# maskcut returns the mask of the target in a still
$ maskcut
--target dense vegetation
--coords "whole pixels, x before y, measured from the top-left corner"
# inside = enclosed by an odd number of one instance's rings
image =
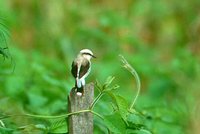
[[[93,110],[101,116],[94,116],[95,129],[95,133],[100,134],[109,133],[168,134],[197,134],[200,132],[199,99],[200,63],[199,65],[200,49],[200,7],[200,1],[196,0],[175,0],[171,1],[167,0],[129,0],[123,1],[105,0],[83,1],[75,2],[72,0],[51,0],[47,1],[33,0],[0,0],[0,134],[8,134],[12,133],[16,134],[27,133],[33,134],[46,133],[67,133],[67,125],[65,119],[67,116],[67,96],[74,84],[74,80],[70,73],[71,63],[73,59],[80,50],[84,48],[91,48],[98,58],[92,61],[92,71],[90,76],[88,77],[87,82],[96,82],[95,95],[104,94],[101,99],[97,102]],[[140,77],[141,83],[141,90],[137,99],[132,108],[130,108],[138,92],[137,83],[130,73],[135,69]],[[60,116],[64,114],[63,118],[50,118],[46,116]],[[121,63],[122,57],[119,57],[120,54],[125,57],[124,62]]]

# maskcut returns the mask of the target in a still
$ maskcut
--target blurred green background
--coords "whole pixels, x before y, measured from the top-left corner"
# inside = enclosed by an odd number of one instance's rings
[[[103,83],[108,76],[115,76],[116,78],[113,84],[117,84],[121,87],[115,93],[120,94],[126,98],[130,104],[136,93],[135,81],[128,72],[122,68],[118,55],[122,54],[137,71],[141,79],[142,85],[142,90],[135,108],[142,113],[148,116],[142,123],[154,134],[196,134],[200,133],[200,98],[199,84],[200,78],[200,1],[198,0],[127,0],[80,0],[76,1],[70,0],[0,0],[0,29],[1,34],[0,47],[8,57],[6,59],[0,54],[0,115],[22,113],[28,113],[46,115],[58,115],[66,113],[67,105],[67,96],[71,88],[74,84],[74,80],[70,74],[71,64],[72,60],[81,49],[86,48],[91,49],[98,58],[92,61],[92,70],[91,74],[86,81],[91,82],[97,79]],[[49,120],[40,120],[31,118],[15,117],[3,121],[6,127],[11,128],[16,128],[27,125],[29,126],[15,133],[44,133],[39,129],[44,124],[50,127],[53,121]],[[105,98],[97,104],[96,111],[106,115],[110,113],[110,105],[108,100]],[[98,118],[95,121],[95,133],[106,133],[105,128],[99,123]],[[1,129],[0,133],[6,133],[7,129]],[[3,32],[7,41],[2,38]],[[34,124],[38,124],[36,129]],[[10,49],[2,49],[8,47]]]

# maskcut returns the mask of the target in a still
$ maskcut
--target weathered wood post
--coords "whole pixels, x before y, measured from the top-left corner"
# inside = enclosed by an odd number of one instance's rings
[[[76,93],[75,88],[72,89],[69,96],[68,97],[68,111],[69,113],[76,112],[81,110],[85,110],[90,108],[89,107],[93,101],[94,97],[94,84],[92,83],[86,85],[84,91],[84,95],[82,96],[77,96]],[[69,116],[68,121],[68,130],[69,134],[93,134],[93,117],[92,113],[86,112],[88,113],[82,113],[74,115]]]

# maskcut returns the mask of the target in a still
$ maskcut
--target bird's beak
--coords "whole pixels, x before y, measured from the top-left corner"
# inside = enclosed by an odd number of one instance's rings
[[[92,55],[93,58],[98,58],[96,56]]]

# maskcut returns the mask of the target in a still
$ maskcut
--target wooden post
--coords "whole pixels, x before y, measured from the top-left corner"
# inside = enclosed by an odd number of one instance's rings
[[[83,96],[77,96],[76,93],[75,88],[72,89],[69,96],[68,97],[68,111],[69,113],[74,112],[81,111],[79,110],[84,110],[88,109],[92,102],[93,102],[94,96],[94,84],[92,83],[88,84],[85,87]],[[93,134],[93,117],[92,113],[86,112],[88,113],[82,113],[74,115],[69,116],[68,121],[68,130],[69,134]]]

